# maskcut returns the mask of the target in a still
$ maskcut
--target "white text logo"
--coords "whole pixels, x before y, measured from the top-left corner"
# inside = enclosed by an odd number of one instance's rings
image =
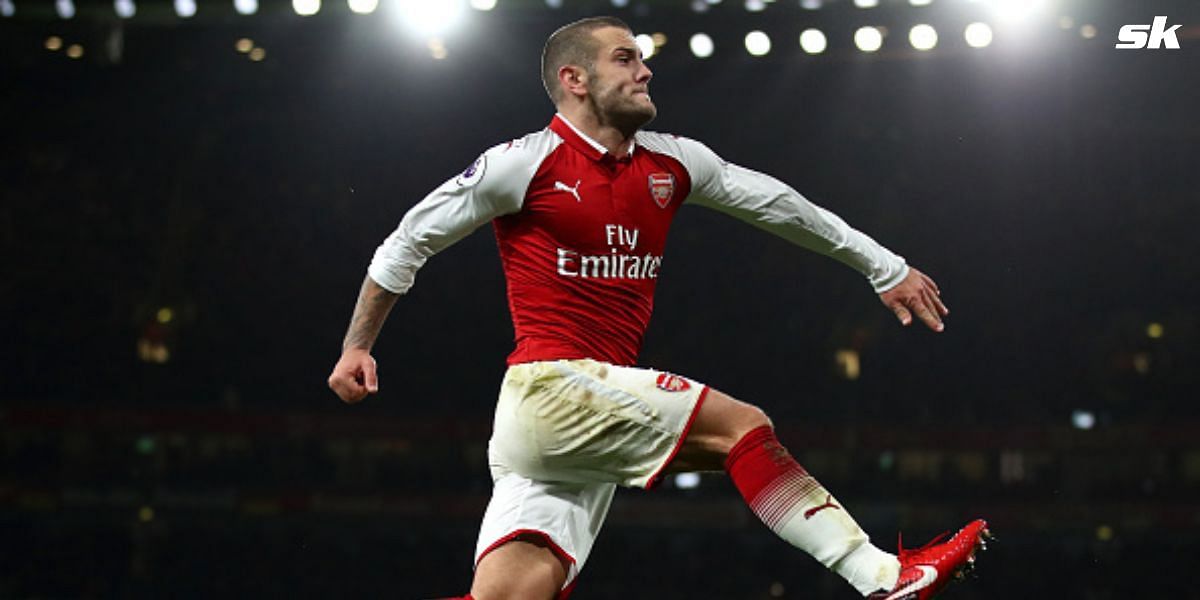
[[[604,228],[605,238],[609,247],[609,254],[583,255],[579,252],[562,248],[557,249],[556,271],[560,276],[575,278],[620,279],[642,280],[647,279],[656,279],[662,260],[662,256],[646,253],[641,256],[635,255],[640,231],[636,228],[629,228],[615,224],[606,224]]]
[[[1180,49],[1179,43],[1175,33],[1182,25],[1175,25],[1167,29],[1167,16],[1155,16],[1152,24],[1131,24],[1122,26],[1118,34],[1118,39],[1121,43],[1114,45],[1118,49],[1161,49],[1164,45],[1168,49]]]

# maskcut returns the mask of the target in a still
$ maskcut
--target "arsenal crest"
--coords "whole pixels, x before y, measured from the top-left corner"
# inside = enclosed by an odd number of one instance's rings
[[[664,391],[673,392],[685,391],[689,389],[691,385],[686,380],[679,376],[667,373],[660,373],[657,378],[656,382],[656,386]]]
[[[652,196],[655,201],[660,208],[666,208],[670,202],[675,188],[675,181],[673,175],[666,173],[651,173],[648,178],[649,189]]]

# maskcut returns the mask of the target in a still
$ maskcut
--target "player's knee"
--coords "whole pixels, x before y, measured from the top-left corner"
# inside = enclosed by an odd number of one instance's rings
[[[737,408],[732,414],[728,415],[722,434],[715,439],[715,447],[710,448],[718,453],[722,461],[737,443],[750,432],[761,427],[773,427],[772,422],[763,410],[750,404],[738,403]]]
[[[546,578],[527,573],[520,573],[512,572],[503,581],[483,582],[476,581],[471,590],[471,600],[553,600],[559,596],[559,588],[551,584]]]
[[[546,540],[537,535],[521,535],[497,548],[483,557],[476,569],[470,596],[475,600],[553,600],[558,594],[566,580],[569,566],[563,559],[554,554]]]
[[[772,422],[763,411],[754,405],[739,401],[725,394],[712,390],[674,463],[674,468],[680,470],[720,470],[730,452],[749,432],[765,426],[770,427]]]
[[[473,591],[470,596],[471,600],[555,600],[559,595],[557,591],[547,591],[541,586],[532,585],[525,587],[514,585],[501,590]]]
[[[728,435],[729,449],[744,437],[749,432],[764,426],[773,427],[773,424],[764,411],[756,406],[745,404],[739,410],[736,418],[732,420],[729,437]]]

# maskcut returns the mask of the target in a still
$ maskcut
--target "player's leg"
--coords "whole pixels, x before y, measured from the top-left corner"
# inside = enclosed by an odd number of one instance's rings
[[[832,498],[779,444],[764,412],[684,377],[659,372],[583,360],[563,361],[510,370],[504,386],[493,435],[493,449],[499,461],[527,477],[550,480],[611,481],[630,486],[651,487],[666,468],[672,471],[726,469],[752,508],[781,537],[804,550],[851,581],[864,595],[879,589],[891,589],[900,567],[897,558],[872,546],[861,529]]]
[[[559,596],[566,583],[570,563],[558,556],[545,538],[536,534],[524,534],[503,543],[486,554],[477,565],[471,589],[471,597],[475,600],[551,600]]]
[[[667,468],[666,473],[706,471],[721,471],[725,469],[725,460],[733,446],[748,433],[761,427],[773,425],[767,415],[759,408],[737,400],[710,387],[691,427],[679,448],[678,453]]]
[[[559,422],[543,412],[529,409],[532,404],[542,406],[538,390],[546,391],[557,378],[545,375],[552,365],[528,363],[510,367],[502,384],[487,458],[494,482],[492,496],[483,518],[475,553],[476,570],[471,595],[471,600],[536,599],[563,599],[567,597],[586,561],[607,515],[616,487],[614,482],[585,477],[573,478],[577,466],[573,462],[560,469],[536,469],[550,449],[538,446],[533,430],[545,428]]]
[[[567,598],[605,520],[616,486],[609,483],[575,483],[538,481],[498,468],[492,498],[484,515],[476,548],[476,569],[471,594],[472,600],[504,600],[508,599],[561,600]]]
[[[483,517],[475,553],[475,575],[470,595],[471,600],[505,600],[509,599],[560,600],[567,598],[605,520],[615,489],[612,483],[575,483],[534,480],[510,471],[499,460],[494,452],[489,452],[494,479],[492,497]]]
[[[794,459],[776,438],[770,422],[760,409],[710,389],[667,472],[725,469],[750,507],[778,536],[806,552],[850,582],[860,593],[876,598],[930,598],[959,573],[973,564],[975,550],[982,546],[982,540],[987,534],[985,521],[973,521],[948,540],[916,551],[901,550],[899,558],[877,548],[839,502]]]
[[[881,589],[892,590],[899,576],[900,564],[896,557],[875,547],[861,528],[834,497],[802,467],[777,440],[769,420],[761,410],[718,391],[710,389],[675,459],[667,469],[668,473],[698,470],[726,470],[751,509],[781,538],[806,552],[845,578],[864,595]]]

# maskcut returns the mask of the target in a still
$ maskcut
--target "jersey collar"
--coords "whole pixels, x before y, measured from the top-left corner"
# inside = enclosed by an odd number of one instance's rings
[[[551,130],[564,139],[564,141],[593,160],[600,161],[607,157],[612,160],[606,148],[601,144],[578,129],[561,113],[556,113],[549,126]],[[633,152],[636,144],[631,140],[629,151],[629,157]]]

